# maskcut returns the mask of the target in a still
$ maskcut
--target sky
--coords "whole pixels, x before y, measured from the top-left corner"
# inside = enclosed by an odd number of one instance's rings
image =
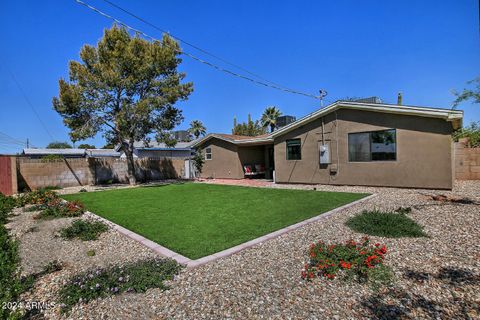
[[[280,85],[315,95],[321,88],[328,92],[326,103],[342,98],[378,96],[386,103],[396,103],[397,93],[402,91],[404,104],[446,108],[451,108],[454,97],[451,91],[464,89],[467,81],[480,76],[480,37],[478,0],[434,0],[382,1],[365,0],[315,1],[137,1],[111,0],[117,4],[176,36]],[[72,0],[48,1],[1,0],[0,5],[0,33],[3,43],[0,52],[0,138],[6,134],[21,142],[28,140],[34,147],[44,147],[53,140],[69,141],[68,130],[52,107],[52,97],[58,95],[58,79],[68,77],[68,61],[79,60],[79,49],[85,44],[95,45],[112,22]],[[300,117],[320,108],[318,100],[271,89],[231,76],[185,57],[178,69],[187,74],[186,80],[194,83],[194,91],[187,101],[177,104],[183,110],[184,122],[176,129],[187,129],[192,120],[201,120],[210,132],[230,133],[234,116],[240,121],[245,121],[249,112],[253,119],[259,118],[266,106],[276,105],[284,114]],[[162,33],[99,0],[84,1],[159,39]],[[480,120],[480,106],[466,102],[458,108],[465,111],[464,124]],[[0,153],[13,153],[21,151],[22,145],[8,143],[4,138],[0,140]],[[235,69],[182,44],[183,50],[227,68]],[[101,147],[105,144],[102,135],[83,141]]]

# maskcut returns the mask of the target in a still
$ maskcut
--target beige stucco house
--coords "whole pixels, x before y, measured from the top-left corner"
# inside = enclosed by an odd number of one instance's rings
[[[269,134],[253,137],[218,134],[210,134],[192,144],[205,155],[205,163],[200,177],[207,178],[226,178],[239,179],[252,176],[257,172],[280,183],[329,184],[451,189],[453,181],[453,157],[451,133],[462,126],[463,112],[455,110],[374,103],[367,103],[338,101]]]

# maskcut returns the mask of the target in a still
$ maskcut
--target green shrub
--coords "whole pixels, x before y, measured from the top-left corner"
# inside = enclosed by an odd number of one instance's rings
[[[92,240],[96,240],[100,234],[108,230],[108,227],[104,223],[96,221],[92,222],[90,221],[78,220],[74,220],[70,226],[65,228],[60,231],[60,235],[65,239],[69,239],[78,238],[84,241]]]
[[[11,310],[2,308],[5,303],[12,302],[16,302],[22,290],[22,286],[18,269],[19,262],[18,247],[17,242],[10,237],[7,230],[2,223],[0,225],[0,299],[0,319],[7,319],[14,316],[11,312]]]
[[[411,212],[406,208],[400,208],[396,211],[390,212],[384,212],[376,210],[370,211],[364,211],[360,214],[350,218],[346,223],[348,227],[357,232],[375,236],[394,238],[405,237],[423,237],[427,236],[423,230],[423,228],[405,214]]]
[[[54,161],[63,160],[64,158],[64,156],[62,155],[54,154],[50,154],[41,157],[41,160],[46,161]]]
[[[453,136],[454,141],[457,141],[461,138],[468,138],[468,146],[471,147],[480,147],[480,122],[472,122],[470,125],[454,132],[452,136]]]
[[[152,260],[141,261],[122,266],[117,266],[106,268],[95,269],[71,278],[68,283],[60,290],[59,295],[63,311],[67,311],[74,305],[78,303],[84,303],[102,297],[106,297],[124,292],[144,292],[150,288],[155,288],[168,289],[163,283],[163,281],[172,279],[180,270],[180,266],[174,260],[166,259],[150,259]]]
[[[12,210],[16,207],[17,203],[16,199],[12,197],[6,196],[1,193],[0,194],[0,224],[2,224],[6,223],[8,215],[9,215]]]
[[[60,190],[63,188],[59,186],[47,186],[41,189],[47,191],[56,190]]]

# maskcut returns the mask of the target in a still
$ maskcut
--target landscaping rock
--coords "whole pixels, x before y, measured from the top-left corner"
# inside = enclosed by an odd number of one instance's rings
[[[251,319],[355,319],[478,318],[480,314],[480,245],[477,238],[480,233],[480,205],[480,181],[456,182],[453,192],[444,191],[315,185],[317,191],[340,191],[378,193],[376,197],[341,211],[325,219],[308,225],[228,257],[191,269],[185,269],[173,281],[169,281],[170,290],[151,289],[143,294],[128,293],[75,306],[70,314],[62,315],[55,309],[45,312],[46,318],[93,319]],[[394,287],[375,291],[363,284],[338,280],[329,281],[317,279],[311,282],[302,281],[300,273],[307,258],[306,253],[310,243],[315,241],[336,242],[364,237],[345,226],[347,219],[365,209],[391,211],[399,207],[413,207],[408,216],[422,226],[428,237],[395,239],[371,237],[372,241],[387,244],[388,250],[384,263],[393,268],[396,278]],[[101,266],[140,259],[153,255],[151,251],[113,230],[101,235],[98,241],[87,242],[63,240],[52,235],[71,220],[65,219],[31,222],[31,213],[21,213],[9,225],[21,241],[22,265],[26,272],[33,272],[50,259],[56,259],[65,264],[64,269],[45,276],[38,280],[33,291],[26,299],[54,301],[56,292],[70,276],[94,266]],[[472,203],[437,201],[425,194],[472,199]],[[272,185],[276,188],[312,189],[312,186],[285,185]],[[93,249],[97,254],[92,257],[86,257],[87,249]],[[25,232],[34,225],[38,226],[38,232]]]

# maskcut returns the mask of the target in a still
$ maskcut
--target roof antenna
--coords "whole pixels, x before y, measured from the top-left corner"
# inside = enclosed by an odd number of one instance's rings
[[[321,108],[323,108],[323,101],[324,97],[326,97],[328,93],[327,92],[326,90],[322,89],[319,90],[319,94],[320,104]]]

